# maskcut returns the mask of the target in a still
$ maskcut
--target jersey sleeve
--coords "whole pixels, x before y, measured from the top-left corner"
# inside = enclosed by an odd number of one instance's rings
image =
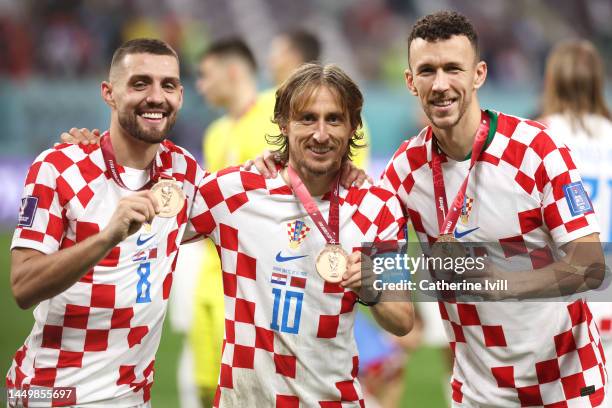
[[[532,147],[542,159],[540,165],[536,171],[536,184],[541,196],[542,217],[545,225],[549,230],[555,243],[564,244],[578,238],[600,231],[594,212],[593,206],[583,184],[579,173],[575,165],[568,147],[557,142],[545,132],[541,132],[534,140]]]
[[[29,169],[26,179],[20,206],[18,222],[12,240],[11,249],[20,247],[34,249],[43,253],[48,254],[58,251],[64,232],[64,226],[67,221],[65,213],[58,190],[57,179],[57,173],[54,166],[49,159],[55,151],[51,150],[43,153],[35,160]]]
[[[198,164],[196,173],[194,195],[190,210],[186,228],[183,238],[182,243],[186,243],[193,242],[211,235],[214,230],[216,225],[211,209],[209,197],[211,197],[210,190],[210,180],[215,178],[215,173],[212,174],[205,172]]]
[[[414,183],[411,172],[411,167],[408,160],[408,141],[405,141],[394,154],[392,158],[388,163],[380,179],[379,186],[397,196],[401,202],[406,203],[408,194]]]
[[[390,249],[397,249],[397,242],[406,239],[406,218],[404,214],[398,197],[389,195],[391,196],[385,198],[385,202],[376,220],[378,228],[375,243],[386,243],[390,245]]]

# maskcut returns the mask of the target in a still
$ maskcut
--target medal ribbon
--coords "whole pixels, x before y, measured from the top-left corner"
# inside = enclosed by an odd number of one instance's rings
[[[339,175],[332,183],[330,195],[329,222],[326,222],[323,216],[318,208],[316,203],[298,175],[292,167],[288,164],[287,171],[291,186],[294,192],[302,204],[317,227],[325,238],[328,244],[339,245]]]
[[[454,230],[460,214],[460,210],[464,202],[468,182],[471,171],[478,159],[486,142],[488,135],[490,118],[485,112],[481,112],[481,122],[477,130],[472,150],[471,160],[467,175],[459,189],[455,197],[449,210],[447,204],[445,187],[441,165],[442,159],[442,155],[435,138],[432,134],[432,168],[434,193],[439,231],[439,235],[451,234]],[[432,132],[431,126],[427,132]]]
[[[150,189],[157,181],[161,175],[155,163],[155,158],[149,167],[149,181],[138,190],[133,190],[127,187],[122,180],[118,171],[118,165],[116,161],[114,150],[110,138],[109,130],[107,131],[100,137],[100,145],[103,157],[107,168],[113,180],[122,188],[132,191],[140,191]]]

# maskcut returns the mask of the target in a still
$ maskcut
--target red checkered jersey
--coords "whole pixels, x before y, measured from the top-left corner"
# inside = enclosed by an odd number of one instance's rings
[[[468,407],[477,406],[498,407],[521,406],[574,407],[597,406],[603,397],[606,378],[601,341],[586,302],[578,301],[573,303],[533,302],[463,303],[441,302],[439,306],[451,347],[456,355],[452,384],[454,403]],[[598,231],[598,227],[588,198],[581,190],[580,178],[568,149],[538,123],[499,113],[490,112],[492,130],[489,136],[492,140],[473,168],[467,189],[467,196],[454,234],[460,241],[496,243],[507,252],[496,254],[511,260],[524,270],[537,269],[554,261],[555,257],[550,250],[542,249],[545,243],[559,245]],[[417,136],[403,143],[389,163],[382,177],[382,185],[399,196],[424,246],[430,245],[438,234],[438,228],[431,170],[431,133],[424,130]],[[447,199],[450,204],[468,172],[469,160],[458,162],[448,158],[442,163]],[[568,192],[570,188],[578,189],[578,193]]]
[[[69,289],[39,304],[34,310],[35,324],[28,338],[16,354],[7,376],[7,386],[22,389],[35,386],[52,387],[76,387],[76,403],[80,406],[133,406],[148,401],[153,378],[154,359],[159,342],[178,249],[184,235],[198,190],[197,186],[205,174],[187,152],[165,140],[160,146],[156,159],[163,175],[174,178],[181,184],[186,196],[186,204],[175,218],[155,218],[149,230],[145,227],[119,244],[98,264]],[[133,193],[115,184],[108,173],[99,146],[62,145],[41,154],[30,168],[27,176],[19,222],[12,241],[12,247],[32,248],[47,254],[72,246],[103,229],[108,223],[120,198]]]
[[[353,334],[356,294],[336,284],[326,283],[317,273],[314,266],[317,255],[325,244],[325,240],[301,204],[280,176],[267,180],[257,173],[244,171],[234,166],[205,178],[201,191],[209,210],[192,220],[199,231],[206,230],[215,243],[221,258],[225,307],[225,332],[219,383],[214,406],[227,407],[363,407],[362,392],[357,378],[358,356]],[[340,189],[340,240],[344,249],[349,252],[367,242],[390,241],[394,243],[403,235],[403,214],[398,200],[391,193],[376,187]],[[324,217],[328,218],[329,202],[326,196],[315,200]]]

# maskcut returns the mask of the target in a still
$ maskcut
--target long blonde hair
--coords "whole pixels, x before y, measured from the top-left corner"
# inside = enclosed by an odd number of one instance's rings
[[[280,87],[276,92],[276,97],[273,122],[281,129],[287,126],[294,116],[308,104],[314,92],[321,86],[325,86],[333,91],[347,114],[353,132],[349,141],[346,158],[351,159],[355,153],[355,150],[366,146],[363,142],[362,118],[363,96],[357,84],[340,68],[334,64],[324,65],[317,63],[306,63],[299,67]],[[289,138],[281,132],[277,135],[266,135],[266,140],[269,144],[278,146],[275,152],[279,154],[282,161],[287,163],[289,156]]]
[[[568,40],[558,44],[548,56],[544,84],[544,89],[542,101],[542,113],[544,117],[554,114],[563,114],[569,117],[571,128],[576,130],[581,128],[590,134],[583,119],[584,114],[596,114],[611,119],[610,112],[604,97],[604,70],[602,60],[598,52],[591,42],[584,40]]]

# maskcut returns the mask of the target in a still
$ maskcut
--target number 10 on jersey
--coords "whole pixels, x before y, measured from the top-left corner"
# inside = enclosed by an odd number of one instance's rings
[[[300,323],[304,293],[302,292],[288,290],[284,290],[280,288],[273,288],[272,292],[274,299],[272,318],[270,328],[274,330],[287,333],[296,334],[299,332]]]

